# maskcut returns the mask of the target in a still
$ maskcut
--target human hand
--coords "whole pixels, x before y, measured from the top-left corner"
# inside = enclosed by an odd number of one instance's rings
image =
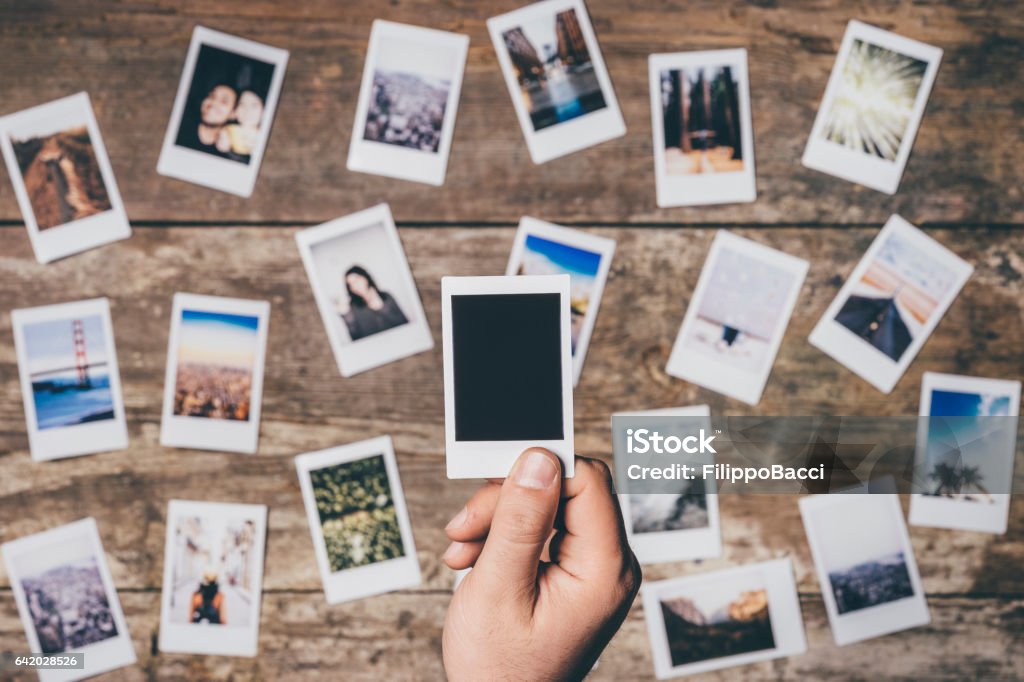
[[[443,632],[443,660],[450,681],[489,679],[564,680],[584,677],[625,618],[641,583],[641,569],[628,545],[609,470],[601,461],[576,457],[574,478],[562,479],[560,460],[549,451],[533,447],[520,456],[507,479],[488,481],[451,521],[445,531],[453,542],[442,558],[451,569],[473,568],[453,595]]]

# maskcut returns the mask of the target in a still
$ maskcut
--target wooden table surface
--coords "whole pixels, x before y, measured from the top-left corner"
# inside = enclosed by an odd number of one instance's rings
[[[441,275],[501,274],[520,215],[529,214],[617,239],[619,244],[575,403],[578,452],[610,458],[609,414],[621,410],[708,403],[716,415],[915,414],[924,370],[1019,379],[1024,373],[1024,133],[1020,63],[1024,53],[1024,16],[1016,2],[864,2],[853,9],[838,0],[798,2],[642,2],[591,0],[589,9],[628,126],[627,136],[541,166],[531,164],[483,22],[519,5],[515,0],[424,2],[222,0],[218,2],[23,2],[0,5],[0,114],[88,90],[134,230],[133,238],[44,266],[33,258],[10,184],[0,177],[0,543],[87,516],[96,517],[140,662],[104,679],[435,679],[443,676],[439,638],[453,578],[438,558],[446,545],[442,529],[476,485],[445,479],[439,297]],[[807,654],[722,672],[731,678],[1023,678],[1024,666],[1024,499],[1014,500],[1006,536],[910,528],[933,620],[930,626],[838,649],[834,646],[794,498],[732,495],[721,500],[723,555],[714,560],[647,567],[648,580],[786,556],[793,558],[809,644]],[[975,273],[893,393],[883,395],[808,344],[807,335],[886,218],[897,212],[976,265]],[[898,195],[887,196],[801,167],[800,157],[847,21],[853,17],[941,47],[945,55]],[[434,350],[348,379],[338,376],[292,236],[297,230],[383,201],[391,203],[437,344]],[[655,207],[646,63],[648,53],[741,46],[748,48],[759,198],[752,204],[660,210]],[[665,375],[668,353],[717,228],[725,228],[812,261],[810,270],[761,403],[753,408]],[[436,188],[349,172],[344,167],[369,26],[375,17],[469,33],[471,45],[447,181]],[[192,27],[198,23],[291,50],[279,111],[254,194],[247,200],[158,176],[155,167]],[[292,460],[296,454],[382,434],[393,436],[424,577],[422,587],[329,608],[324,601]],[[50,463],[30,461],[8,310],[98,296],[110,297],[132,446],[124,451]],[[261,503],[270,506],[259,657],[249,659],[161,654],[156,650],[166,508],[170,498]],[[272,305],[259,453],[251,456],[172,450],[157,445],[171,296],[176,291],[267,299]],[[637,603],[592,679],[648,679],[653,672],[641,609]],[[0,651],[27,648],[7,578],[0,566]]]

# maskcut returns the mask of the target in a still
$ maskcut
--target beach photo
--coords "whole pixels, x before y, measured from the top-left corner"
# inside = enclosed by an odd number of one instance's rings
[[[846,300],[834,317],[835,321],[893,361],[898,362],[938,309],[940,303],[957,284],[957,273],[896,232],[888,237],[860,275]]]
[[[165,446],[253,453],[257,449],[264,366],[270,310],[268,302],[177,293],[173,299],[166,371],[160,441]]]
[[[802,159],[802,165],[893,195],[898,187],[942,57],[942,49],[904,37],[858,21],[849,21]]]
[[[111,387],[107,340],[102,315],[94,314],[66,319],[43,321],[25,325],[23,329],[38,430],[42,430],[115,419],[115,403]]]
[[[715,670],[797,654],[807,649],[790,560],[783,559],[647,583],[642,588],[643,607],[658,680]]]
[[[0,146],[38,262],[44,263],[130,236],[131,231],[88,95],[79,93],[0,118]]]
[[[755,405],[762,394],[809,266],[808,262],[722,230],[717,233],[688,307],[667,366],[668,374],[715,390]]]
[[[12,311],[12,316],[29,440],[33,459],[44,460],[128,447],[128,441],[117,361],[107,298]]]
[[[259,342],[259,317],[199,310],[183,309],[180,317],[173,414],[180,416],[246,421],[250,418],[252,378]]]
[[[915,489],[920,493],[911,495],[909,522],[916,525],[1003,534],[1008,527],[1021,389],[1021,381],[955,375],[926,372],[922,380],[920,414],[929,418],[919,420],[915,464]]]
[[[246,197],[251,194],[269,135],[288,58],[289,52],[196,25],[193,33],[157,167],[158,173]]]
[[[849,149],[894,162],[914,111],[916,99],[927,67],[927,62],[860,39],[854,39],[842,69],[837,90],[827,111],[820,134],[829,141]]]
[[[382,204],[296,233],[296,240],[339,371],[345,377],[433,348],[433,341],[416,286],[388,205]]]
[[[564,274],[570,276],[570,293],[571,349],[573,357],[574,384],[578,383],[589,342],[596,320],[598,310],[615,248],[614,240],[524,216],[520,221],[505,275],[531,276]]]
[[[161,652],[252,656],[256,654],[260,617],[267,509],[264,505],[252,505],[172,500],[168,503],[158,648]]]
[[[368,458],[339,464],[311,471],[310,476],[330,568],[334,572],[401,557],[404,553],[400,529],[383,456],[378,455]]]
[[[835,641],[841,645],[928,623],[930,618],[912,548],[897,495],[881,494],[847,494],[804,497],[800,501],[800,509],[818,576],[824,594]]]
[[[667,69],[660,72],[661,99],[664,143],[659,153],[664,155],[666,175],[679,175],[741,172],[744,167],[744,157],[738,87],[732,67],[725,65],[702,65],[688,68]]]
[[[56,682],[84,678],[133,663],[136,659],[133,645],[109,572],[95,521],[91,517],[5,543],[2,548],[4,562],[30,649],[33,653],[54,655],[80,652],[84,654],[84,666],[77,669],[48,669],[39,671],[42,682]]]
[[[391,438],[381,437],[297,456],[295,460],[317,562],[328,603],[333,604],[418,585],[420,581],[420,571]]]

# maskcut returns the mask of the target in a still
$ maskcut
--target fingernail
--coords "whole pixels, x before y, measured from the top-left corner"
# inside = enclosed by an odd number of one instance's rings
[[[549,457],[541,451],[531,451],[519,464],[514,471],[513,479],[517,486],[534,489],[545,489],[553,484],[558,474],[558,469]]]
[[[448,523],[444,529],[449,530],[461,527],[466,521],[468,517],[468,509],[464,506]]]
[[[454,557],[462,548],[464,543],[458,542],[452,542],[449,546],[445,551],[442,557],[443,560],[448,560]]]

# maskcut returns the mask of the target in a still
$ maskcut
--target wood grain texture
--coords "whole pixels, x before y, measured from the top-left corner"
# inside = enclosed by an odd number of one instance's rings
[[[115,582],[122,591],[142,668],[112,675],[111,679],[170,678],[187,675],[216,679],[252,679],[328,675],[339,660],[347,660],[352,679],[440,675],[437,645],[452,575],[438,559],[446,544],[442,528],[475,487],[475,482],[444,479],[441,348],[345,380],[338,375],[294,242],[295,227],[139,228],[131,239],[46,266],[36,265],[20,229],[0,229],[0,300],[24,307],[108,294],[111,304],[132,447],[125,451],[43,464],[29,458],[8,314],[0,319],[0,542],[90,515],[97,518]],[[588,230],[619,242],[582,379],[574,395],[579,452],[610,458],[610,412],[708,402],[716,414],[914,414],[924,370],[1007,376],[1024,374],[1018,338],[1024,305],[1024,231],[931,229],[930,235],[974,263],[977,271],[893,394],[884,396],[807,344],[806,336],[878,230],[825,227],[818,229],[736,230],[740,234],[813,261],[762,402],[754,409],[664,374],[669,351],[715,230],[606,228]],[[937,625],[834,653],[795,499],[766,496],[723,496],[721,507],[724,551],[720,559],[646,567],[651,580],[784,556],[792,557],[808,620],[811,653],[787,662],[750,667],[747,676],[867,675],[875,668],[850,667],[869,651],[903,651],[924,670],[939,671],[936,654],[960,635],[983,648],[968,668],[955,666],[962,649],[944,649],[943,670],[986,670],[1009,678],[1020,671],[1009,653],[1010,641],[1020,637],[1021,559],[1024,542],[1024,499],[1014,499],[1007,537],[912,527],[912,538]],[[167,500],[174,498],[262,503],[270,505],[260,657],[254,661],[161,655],[150,650],[157,629]],[[386,433],[393,435],[424,578],[422,588],[337,608],[325,606],[293,462],[293,455]],[[157,444],[171,297],[177,291],[267,299],[272,305],[259,453],[251,456],[164,449]],[[511,246],[512,229],[469,227],[399,230],[434,334],[438,341],[441,275],[502,273]],[[652,668],[638,606],[603,661],[599,674],[606,679],[646,678]],[[0,648],[18,648],[23,642],[4,573],[0,568]],[[289,636],[299,626],[308,636]]]
[[[1020,223],[1024,218],[1024,133],[1018,121],[1024,109],[1018,69],[1024,52],[1024,15],[1015,2],[923,2],[863,3],[853,8],[838,0],[795,2],[643,2],[595,0],[588,5],[628,129],[627,136],[540,166],[531,164],[485,26],[486,18],[520,6],[515,0],[489,2],[412,0],[389,3],[316,1],[283,5],[269,0],[140,4],[107,0],[85,3],[16,1],[0,7],[0,36],[7,66],[0,73],[3,114],[82,90],[90,92],[130,217],[133,221],[318,222],[386,199],[400,222],[515,223],[523,213],[578,224],[652,223],[705,224],[879,224],[895,211],[915,223],[969,225]],[[801,167],[800,158],[848,19],[856,18],[944,48],[944,57],[899,193],[892,197]],[[279,109],[254,195],[248,201],[156,175],[155,168],[193,25],[201,24],[290,50],[291,55]],[[749,56],[758,199],[754,204],[660,210],[655,207],[647,67],[649,53],[746,46]],[[468,33],[471,44],[446,185],[441,189],[346,171],[345,162],[370,26],[375,17]],[[0,182],[0,220],[20,219],[8,182]]]

